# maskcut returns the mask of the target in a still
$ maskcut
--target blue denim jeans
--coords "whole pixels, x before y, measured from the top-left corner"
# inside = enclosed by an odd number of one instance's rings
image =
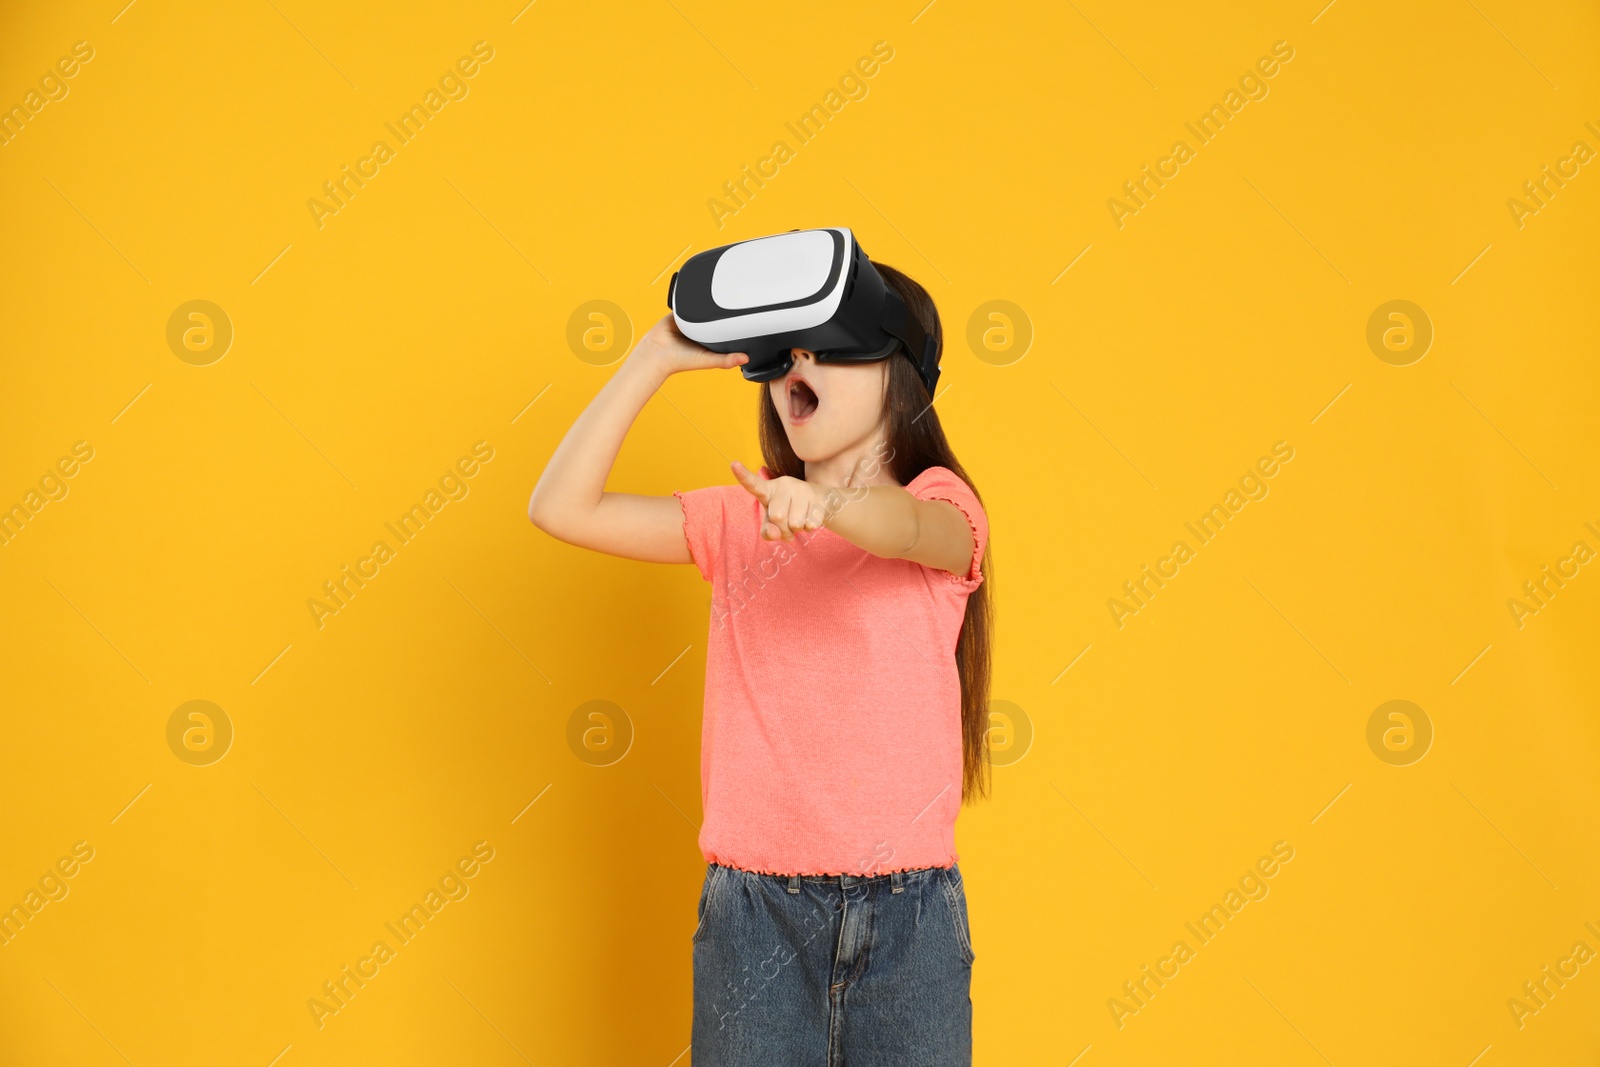
[[[691,1038],[693,1067],[874,1067],[891,1064],[925,1067],[971,1067],[971,947],[963,880],[956,864],[874,876],[770,875],[709,863],[700,897],[699,924],[693,936],[694,1011]]]

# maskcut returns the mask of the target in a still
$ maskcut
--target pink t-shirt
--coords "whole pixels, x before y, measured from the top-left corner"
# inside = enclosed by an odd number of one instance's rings
[[[876,557],[826,527],[796,533],[794,541],[761,540],[762,504],[739,484],[677,492],[692,560],[713,588],[702,733],[702,853],[707,861],[772,874],[872,874],[955,863],[954,827],[962,792],[961,701],[955,651],[968,597],[983,581],[980,564],[988,534],[987,517],[970,487],[947,468],[924,470],[905,487],[917,498],[949,500],[966,514],[976,541],[969,571],[963,576],[908,560]]]

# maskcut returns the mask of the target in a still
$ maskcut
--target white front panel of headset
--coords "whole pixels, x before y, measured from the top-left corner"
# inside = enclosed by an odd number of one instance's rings
[[[731,310],[754,309],[792,302],[817,294],[826,282],[834,262],[834,239],[827,229],[788,233],[744,242],[729,249],[718,259],[711,283],[711,296],[719,307]]]

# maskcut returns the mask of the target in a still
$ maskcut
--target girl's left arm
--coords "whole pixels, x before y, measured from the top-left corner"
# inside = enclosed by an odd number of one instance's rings
[[[760,534],[765,540],[792,539],[795,531],[825,526],[867,552],[883,558],[906,559],[965,577],[971,569],[975,545],[973,531],[961,509],[947,500],[918,498],[902,486],[882,485],[839,488],[818,486],[796,478],[767,479],[752,473],[735,461],[733,470],[740,483],[767,506],[767,519]]]

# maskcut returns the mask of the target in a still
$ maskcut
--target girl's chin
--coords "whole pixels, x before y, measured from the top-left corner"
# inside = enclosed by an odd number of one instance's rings
[[[818,446],[818,442],[810,439],[805,435],[795,435],[792,427],[789,436],[789,442],[791,449],[802,462],[815,463],[829,458],[832,454],[824,448]]]

